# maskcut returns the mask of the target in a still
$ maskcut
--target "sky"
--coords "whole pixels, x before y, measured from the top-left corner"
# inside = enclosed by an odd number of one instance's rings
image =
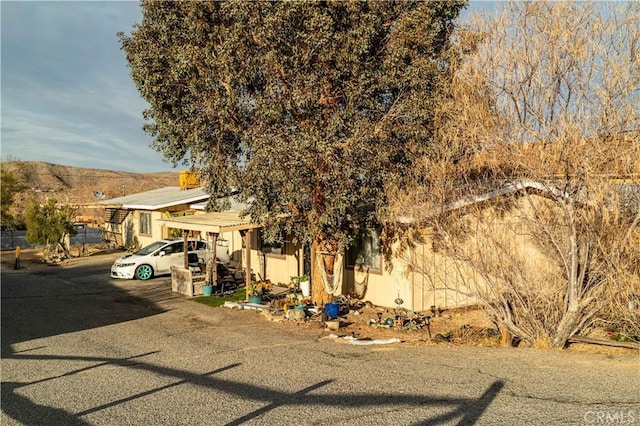
[[[162,160],[162,155],[151,148],[152,137],[142,131],[142,112],[148,104],[140,97],[130,77],[124,53],[120,48],[117,31],[130,33],[134,24],[141,21],[141,11],[137,1],[117,2],[15,2],[1,1],[1,161],[41,161],[72,166],[144,173],[163,171],[178,171]]]
[[[142,112],[148,105],[140,97],[130,77],[125,57],[116,34],[120,30],[129,35],[134,24],[141,21],[141,10],[137,1],[1,1],[1,90],[0,94],[1,122],[0,160],[5,161],[41,161],[72,166],[142,173],[180,170],[163,161],[162,155],[151,148],[152,137],[142,131]],[[488,4],[474,2],[476,7],[483,8]]]

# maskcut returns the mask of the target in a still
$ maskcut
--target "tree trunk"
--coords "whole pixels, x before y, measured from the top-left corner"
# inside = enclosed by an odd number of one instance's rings
[[[505,325],[501,325],[499,328],[501,335],[501,346],[504,347],[512,347],[513,345],[513,335]]]
[[[332,296],[326,292],[322,283],[322,278],[321,271],[315,258],[318,254],[319,245],[314,241],[311,248],[311,286],[312,290],[311,295],[313,303],[318,306],[323,306],[332,300]],[[333,263],[330,267],[333,272]],[[329,266],[325,262],[325,267]]]
[[[580,274],[579,269],[579,252],[575,230],[575,226],[571,223],[569,240],[571,249],[570,256],[570,263],[568,271],[568,285],[566,299],[566,311],[557,327],[556,332],[552,339],[551,346],[561,348],[565,347],[568,340],[575,331],[582,318],[582,311],[579,301],[579,292],[578,290],[580,282],[578,278]]]
[[[568,340],[575,331],[582,318],[582,313],[578,306],[570,306],[569,310],[565,314],[559,324],[551,342],[551,347],[562,348],[566,346]]]

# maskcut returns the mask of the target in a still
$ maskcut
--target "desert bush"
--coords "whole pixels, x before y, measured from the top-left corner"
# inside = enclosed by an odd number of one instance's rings
[[[468,60],[458,63],[451,100],[438,108],[435,155],[427,156],[415,171],[425,183],[397,189],[387,212],[389,218],[400,218],[412,227],[429,226],[439,243],[438,248],[461,266],[477,272],[477,294],[496,322],[522,340],[537,345],[564,346],[571,336],[600,325],[633,334],[637,332],[637,310],[629,308],[638,294],[638,226],[640,211],[640,170],[636,161],[640,156],[639,66],[640,6],[636,3],[508,3],[500,16],[480,19],[460,33],[459,41],[475,48]],[[510,239],[527,246],[526,252],[513,246]]]

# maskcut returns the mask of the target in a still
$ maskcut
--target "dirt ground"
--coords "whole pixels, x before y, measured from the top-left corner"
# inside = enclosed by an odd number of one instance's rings
[[[396,338],[405,343],[417,345],[426,344],[448,344],[453,345],[468,344],[480,346],[500,346],[500,333],[481,309],[474,307],[438,312],[434,315],[430,312],[417,313],[401,308],[384,308],[360,303],[353,301],[349,307],[343,305],[337,320],[323,320],[322,314],[313,315],[301,324],[296,325],[312,328],[321,328],[339,337],[355,338],[361,340],[374,340],[383,341]]]
[[[303,320],[293,320],[281,310],[275,314],[268,311],[263,312],[266,321],[278,322],[291,327],[302,327],[312,330],[321,331],[328,336],[367,341],[384,341],[390,339],[398,339],[406,345],[466,345],[490,347],[501,347],[500,334],[496,326],[481,308],[473,307],[446,310],[441,312],[413,312],[403,309],[377,307],[357,300],[348,300],[343,303],[337,320],[327,322],[321,313],[311,314]],[[623,354],[638,353],[638,350],[590,344],[573,343],[565,350],[581,352],[612,354]],[[44,262],[39,249],[26,249],[21,251],[20,258],[21,269],[36,269],[50,267]],[[61,267],[89,261],[105,251],[99,246],[88,246],[87,257],[75,257],[61,261]],[[0,264],[2,271],[15,268],[15,251],[2,251]]]
[[[303,321],[287,319],[285,314],[263,313],[267,320],[285,323],[293,327],[302,327],[323,330],[325,334],[344,339],[356,339],[364,341],[385,341],[389,339],[397,339],[405,344],[414,346],[429,345],[496,347],[502,346],[500,334],[496,326],[489,318],[483,310],[478,307],[470,307],[446,310],[435,315],[430,312],[416,313],[401,309],[375,307],[369,304],[362,306],[355,305],[347,309],[343,307],[337,321],[324,321],[322,314],[312,315]],[[640,354],[640,350],[592,344],[571,343],[564,351],[609,354]],[[384,325],[388,318],[394,319],[400,313],[400,322],[388,326]],[[424,321],[424,316],[429,316],[428,327]],[[524,343],[517,347],[527,347]],[[417,318],[410,319],[413,313]],[[381,321],[377,321],[380,313]]]

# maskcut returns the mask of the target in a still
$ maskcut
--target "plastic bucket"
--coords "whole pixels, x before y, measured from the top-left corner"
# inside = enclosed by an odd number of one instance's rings
[[[326,303],[324,307],[324,311],[328,318],[333,319],[338,317],[340,306],[338,303]]]
[[[249,299],[249,303],[256,304],[260,304],[262,301],[262,296],[250,296]]]
[[[202,286],[202,291],[204,296],[211,296],[213,293],[213,286],[211,285],[204,285],[206,286]]]
[[[303,297],[309,297],[310,295],[310,281],[303,281],[299,283],[301,292],[302,292]]]

